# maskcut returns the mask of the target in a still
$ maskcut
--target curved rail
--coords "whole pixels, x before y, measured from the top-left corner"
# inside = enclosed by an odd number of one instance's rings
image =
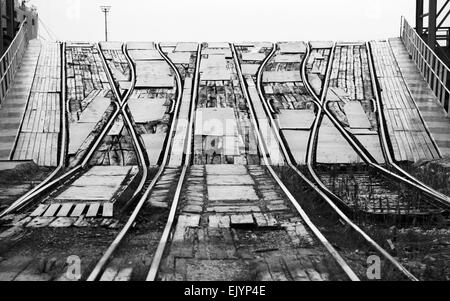
[[[450,201],[450,197],[447,196],[437,191],[423,183],[413,176],[408,173],[399,166],[396,163],[391,153],[389,148],[388,137],[388,131],[384,124],[386,119],[383,110],[382,110],[380,90],[378,88],[375,74],[373,58],[373,52],[368,42],[366,45],[368,51],[369,63],[369,67],[371,75],[371,79],[374,91],[375,99],[376,106],[380,125],[381,129],[380,130],[382,138],[383,151],[385,152],[385,156],[390,166],[392,166],[395,170],[415,183],[421,186],[430,193],[441,200],[445,201],[448,207]],[[417,104],[408,85],[406,85],[407,90],[413,101],[416,108],[418,109]],[[439,153],[439,148],[435,142],[432,138],[433,144]],[[422,122],[426,125],[420,112],[420,110],[418,110]],[[430,134],[427,126],[427,133]],[[403,79],[403,73],[402,76]]]
[[[382,166],[362,147],[358,143],[355,137],[346,130],[329,109],[327,105],[328,101],[326,101],[324,97],[320,100],[320,104],[328,118],[329,118],[356,152],[365,162],[375,169],[389,177],[397,181],[405,184],[413,189],[417,189],[433,200],[447,207],[450,207],[450,197],[444,195],[435,191],[430,188],[425,188],[423,184],[417,184],[418,180],[414,181],[409,178],[413,177],[407,174],[398,167],[398,171],[405,175],[401,176],[389,170]],[[389,150],[385,148],[384,139],[383,141],[383,152],[390,155]],[[377,99],[378,115],[381,111],[378,105],[380,104],[377,93],[375,93],[378,100]],[[373,71],[371,67],[371,76],[373,82]],[[379,122],[382,126],[384,122]],[[385,134],[384,129],[381,134]],[[372,60],[369,65],[372,65]],[[380,121],[385,120],[380,118]],[[393,164],[394,169],[396,164]],[[326,90],[326,86],[323,88]]]
[[[140,184],[139,184],[129,202],[132,202],[136,196],[140,193],[145,185],[148,175],[148,171],[146,167],[145,155],[140,144],[134,127],[133,126],[126,109],[129,98],[134,90],[134,86],[132,85],[123,98],[120,97],[120,93],[118,89],[115,84],[114,79],[106,61],[105,57],[100,45],[97,44],[98,48],[103,64],[107,71],[107,76],[116,98],[117,98],[121,107],[120,109],[129,129],[133,139],[135,150],[137,150],[140,163],[143,173]],[[132,67],[132,63],[126,52],[125,45],[123,45],[122,50],[126,57],[131,69]],[[131,72],[131,82],[135,83],[136,76],[135,72]]]
[[[43,182],[28,193],[20,198],[4,211],[0,214],[0,218],[24,207],[28,205],[37,197],[48,192],[56,186],[63,184],[75,175],[85,169],[97,148],[112,126],[114,121],[120,113],[120,104],[119,102],[120,98],[115,98],[112,103],[115,107],[114,113],[110,117],[108,121],[90,149],[84,156],[83,160],[76,166],[59,177],[54,179],[55,176],[65,168],[65,159],[68,136],[67,133],[68,129],[67,124],[67,110],[68,106],[65,100],[62,105],[66,107],[63,111],[63,119],[65,124],[64,128],[66,129],[63,133],[64,140],[63,140],[60,158],[60,162],[57,170],[56,170]],[[63,91],[65,91],[66,78],[65,63],[65,49],[66,45],[64,42],[63,47],[64,53],[61,55],[63,59],[62,63],[63,74],[62,78],[63,82],[62,83]],[[112,77],[111,76],[108,71],[109,69],[104,61],[100,50],[100,56],[108,78]],[[113,85],[110,89],[114,89]],[[99,49],[98,44],[96,47]],[[65,95],[62,97],[65,99]]]
[[[327,250],[333,258],[346,274],[351,281],[360,281],[358,277],[332,245],[328,241],[316,226],[315,226],[306,213],[278,176],[271,166],[268,158],[269,154],[265,151],[263,158],[267,168],[274,179],[305,222],[317,238]],[[255,113],[247,90],[245,87],[245,82],[237,56],[236,50],[233,44],[232,48],[235,61],[236,67],[244,94],[249,108],[256,134],[258,138],[259,146],[261,150],[266,150],[267,146],[261,135],[257,122],[256,113]],[[260,68],[259,73],[263,68],[273,54],[274,52],[272,53]],[[272,127],[271,131],[276,132]],[[258,77],[259,79],[262,74],[259,74]],[[275,45],[273,49],[276,49]]]
[[[275,128],[274,132],[283,151],[288,165],[297,175],[325,200],[332,209],[338,214],[340,218],[365,240],[369,244],[373,247],[396,268],[409,279],[413,281],[418,281],[418,279],[407,270],[393,257],[377,243],[349,218],[341,210],[322,189],[325,188],[318,177],[314,177],[315,173],[312,165],[308,164],[308,169],[313,176],[317,183],[321,188],[318,187],[311,181],[297,168],[295,163],[291,159],[286,147],[283,142],[274,120],[267,105],[266,99],[262,90],[262,75],[267,62],[275,55],[276,49],[274,46],[274,49],[270,55],[263,63],[258,72],[257,89],[270,121],[271,125]],[[322,109],[320,105],[320,101],[313,91],[307,80],[306,73],[306,64],[307,58],[305,58],[302,67],[302,79],[309,92],[313,97],[315,103],[319,110],[316,116],[320,116]],[[314,147],[314,141],[310,138],[307,158],[314,152],[310,149]],[[307,57],[310,55],[310,48],[308,44]],[[329,66],[327,73],[328,73],[332,70]],[[316,118],[316,123],[318,122],[319,118]]]
[[[196,102],[198,93],[199,75],[201,56],[201,45],[199,45],[197,51],[197,55],[196,70],[194,80],[194,84],[191,100],[191,106],[189,122],[189,127],[187,139],[187,143],[185,145],[185,152],[183,169],[179,179],[167,222],[163,233],[154,256],[152,262],[146,281],[155,281],[157,276],[164,252],[169,241],[174,222],[183,184],[190,164],[190,160],[192,149],[193,123],[194,125]]]
[[[168,132],[169,138],[164,155],[163,160],[157,173],[140,199],[127,222],[110,246],[96,265],[88,277],[86,281],[96,281],[114,253],[122,242],[124,238],[135,222],[136,219],[146,201],[165,169],[169,156],[175,128],[176,120],[174,115],[170,131]],[[182,87],[180,86],[181,82],[180,75],[176,67],[174,71],[177,78],[177,94],[176,111],[179,112],[182,95]],[[175,67],[169,59],[162,51],[158,44],[158,50],[161,55],[172,68]],[[132,72],[135,73],[135,68],[133,63],[132,66]],[[128,58],[130,56],[126,54]]]
[[[68,139],[67,130],[67,113],[66,90],[66,72],[65,65],[66,61],[65,54],[66,48],[66,44],[62,42],[60,52],[61,50],[61,96],[62,110],[61,131],[62,135],[61,140],[61,147],[59,157],[59,162],[57,168],[42,182],[34,188],[28,192],[20,198],[4,211],[0,214],[0,218],[12,212],[27,202],[31,198],[36,195],[40,193],[44,187],[62,171],[65,166],[65,160],[67,148]]]

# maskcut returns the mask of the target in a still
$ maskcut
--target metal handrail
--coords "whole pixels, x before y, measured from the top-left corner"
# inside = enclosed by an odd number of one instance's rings
[[[417,32],[410,25],[404,17],[402,17],[401,39],[418,68],[421,74],[430,87],[448,115],[450,114],[450,88],[448,84],[450,69],[438,56],[423,40]]]
[[[1,58],[0,61],[0,106],[1,106],[9,91],[12,86],[14,79],[22,60],[28,41],[27,35],[28,31],[26,24],[27,20],[25,19],[21,24],[18,32],[8,48]]]

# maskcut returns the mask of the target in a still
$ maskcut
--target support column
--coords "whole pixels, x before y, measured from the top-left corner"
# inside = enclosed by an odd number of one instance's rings
[[[419,35],[422,36],[423,32],[423,22],[424,4],[424,0],[416,0],[416,30]]]
[[[429,15],[428,42],[428,46],[433,50],[435,50],[436,44],[436,40],[437,20],[437,0],[429,0]]]
[[[15,35],[16,32],[14,31],[16,30],[15,25],[14,15],[15,9],[14,4],[14,0],[6,0],[6,6],[7,26],[7,33],[10,38],[11,38],[11,42],[14,39]]]
[[[2,56],[4,52],[3,50],[4,46],[3,28],[3,16],[4,12],[3,11],[3,7],[0,2],[0,56]]]

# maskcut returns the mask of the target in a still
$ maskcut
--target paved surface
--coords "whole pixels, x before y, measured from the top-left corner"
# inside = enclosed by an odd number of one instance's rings
[[[236,281],[240,280],[277,281],[289,280],[318,281],[345,278],[332,262],[329,262],[321,247],[302,220],[290,206],[282,193],[263,167],[257,166],[222,165],[192,166],[183,190],[175,231],[168,251],[164,259],[159,276],[162,280],[181,280],[194,281],[203,280]],[[224,194],[215,194],[221,189],[235,192],[240,196],[229,198]]]
[[[172,119],[170,109],[176,100],[176,95],[177,89],[175,81],[175,72],[156,49],[154,44],[141,45],[128,42],[127,47],[128,54],[136,68],[136,86],[128,102],[131,114],[137,129],[137,133],[140,137],[146,150],[150,165],[154,166],[158,165],[170,127]]]
[[[309,94],[301,77],[300,78],[302,64],[306,58],[306,44],[300,43],[284,43],[279,45],[275,54],[270,60],[266,66],[263,75],[263,90],[268,103],[275,112],[274,116],[281,134],[287,142],[287,146],[297,163],[302,164],[306,163],[306,152],[312,125],[311,118],[315,121],[314,107],[312,96]],[[294,72],[298,76],[293,82],[288,72]],[[318,61],[314,60],[310,62],[314,67],[319,68]],[[263,115],[262,112],[257,115]]]
[[[71,165],[76,165],[89,148],[112,112],[112,107],[108,105],[114,98],[101,59],[100,54],[95,45],[88,43],[67,43],[65,56],[66,56],[67,91],[69,130],[69,137],[68,154]]]
[[[335,53],[332,64],[329,86],[326,99],[329,109],[344,127],[367,149],[377,162],[384,163],[384,158],[378,133],[379,129],[374,98],[374,88],[372,85],[369,63],[369,54],[365,43],[338,43],[335,49]]]
[[[229,43],[161,43],[162,50],[174,63],[181,76],[182,85],[178,91],[175,82],[175,72],[159,52],[154,43],[102,43],[101,47],[115,84],[123,95],[131,86],[131,69],[125,59],[128,54],[137,70],[136,85],[128,104],[133,126],[147,154],[150,176],[159,163],[164,147],[171,147],[169,164],[149,195],[131,231],[101,276],[101,280],[139,280],[147,272],[164,229],[180,175],[183,156],[188,150],[188,121],[191,109],[196,112],[191,165],[183,182],[172,235],[165,251],[159,275],[161,280],[347,280],[341,269],[312,233],[263,163],[244,89],[248,92],[264,142],[268,144],[268,152],[273,164],[283,164],[273,131],[269,130],[264,102],[257,90],[257,72],[271,51],[272,43],[236,43],[237,57]],[[81,244],[89,258],[83,261],[93,266],[117,233],[113,229],[122,226],[114,216],[131,198],[139,174],[136,146],[124,117],[120,113],[94,151],[89,167],[41,198],[25,215],[9,217],[8,225],[14,226],[7,235],[25,229],[30,232],[29,240],[14,244],[0,263],[0,280],[39,280],[64,279],[61,272],[54,277],[46,273],[54,263],[40,263],[38,258],[58,255],[77,254],[76,245]],[[275,55],[269,62],[263,74],[263,89],[281,133],[298,163],[304,163],[311,129],[316,116],[316,108],[301,76],[302,63],[306,63],[306,75],[317,97],[321,98],[332,45],[328,42],[311,42],[311,56],[306,58],[307,48],[304,42],[278,43]],[[89,43],[68,43],[66,52],[67,90],[69,121],[69,163],[73,167],[89,149],[112,113],[114,97],[98,48]],[[372,84],[368,72],[366,45],[359,43],[341,43],[333,59],[331,89],[325,94],[331,98],[333,112],[372,154],[379,157],[378,126],[374,113]],[[342,181],[361,194],[368,195],[367,199],[356,200],[349,197],[345,201],[351,206],[364,205],[367,212],[379,214],[400,212],[407,214],[414,210],[409,199],[401,199],[395,190],[386,189],[389,185],[362,172],[351,179],[338,173],[334,179],[325,173],[319,174],[328,186],[339,186],[332,181]],[[315,162],[339,166],[359,166],[361,159],[326,116],[319,130]],[[36,93],[59,93],[57,87],[41,83],[43,76],[37,76]],[[170,113],[178,94],[182,94],[178,120]],[[176,122],[173,145],[164,145],[172,122]],[[192,103],[195,74],[200,76],[197,103]],[[57,111],[58,106],[46,105],[43,111],[45,125],[47,112]],[[28,104],[28,108],[43,107],[33,99]],[[42,56],[51,69],[59,67]],[[31,118],[32,112],[25,113],[26,101],[21,115]],[[31,128],[37,134],[41,126],[39,122]],[[47,165],[48,161],[36,157],[39,164]],[[224,127],[214,127],[214,121],[218,121]],[[243,82],[238,74],[240,67],[243,74]],[[198,58],[201,70],[195,70]],[[197,58],[198,46],[203,56]]]
[[[389,41],[403,76],[408,86],[412,93],[412,97],[416,103],[428,129],[439,148],[440,151],[443,156],[450,156],[450,134],[449,130],[450,126],[450,119],[443,110],[442,106],[420,74],[414,62],[410,59],[406,49],[400,39],[391,39]]]
[[[187,138],[190,110],[191,108],[194,78],[196,74],[197,56],[197,52],[200,45],[196,43],[162,43],[161,46],[163,51],[168,55],[170,60],[175,64],[181,76],[183,88],[179,114],[177,119],[176,132],[173,139],[170,157],[169,166],[174,167],[181,166],[184,153],[187,151]]]
[[[234,116],[231,116],[217,120],[217,127],[224,129],[226,134],[228,125],[232,126],[236,125],[238,130],[229,135],[194,135],[194,164],[246,164],[259,163],[259,154],[253,127],[247,102],[244,96],[244,86],[239,79],[237,70],[231,49],[229,44],[225,43],[218,44],[214,43],[210,44],[206,43],[202,45],[202,55],[208,55],[201,60],[200,69],[199,97],[196,105],[197,115],[202,109],[211,110],[208,112],[219,111],[219,116],[223,113],[232,111]],[[205,115],[203,119],[209,119],[213,117]],[[207,54],[213,51],[215,54]]]

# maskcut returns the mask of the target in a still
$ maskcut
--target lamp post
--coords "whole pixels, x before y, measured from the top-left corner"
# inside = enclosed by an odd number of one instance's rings
[[[101,10],[105,15],[105,41],[108,41],[108,21],[107,16],[108,18],[108,13],[110,12],[111,8],[111,6],[100,6]]]

